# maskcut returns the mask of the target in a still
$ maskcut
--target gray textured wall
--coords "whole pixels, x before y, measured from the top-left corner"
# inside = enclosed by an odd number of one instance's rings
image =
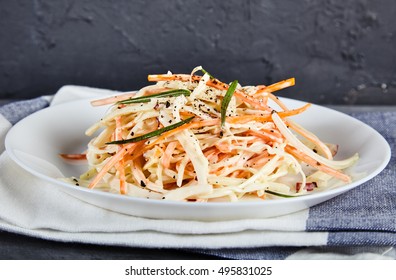
[[[0,0],[0,98],[24,98],[53,93],[63,84],[76,84],[122,90],[136,89],[146,84],[146,74],[151,73],[161,73],[169,69],[175,72],[189,72],[195,65],[202,65],[214,75],[226,81],[238,78],[242,84],[266,84],[293,76],[298,80],[295,88],[283,91],[281,95],[322,104],[396,104],[396,1],[349,1],[345,0],[265,1],[254,0],[242,1],[184,1],[178,0],[156,1],[87,1],[44,1],[40,0],[28,1]]]

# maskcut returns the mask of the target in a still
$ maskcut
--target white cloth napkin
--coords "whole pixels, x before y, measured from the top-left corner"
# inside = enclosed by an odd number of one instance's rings
[[[305,210],[292,214],[274,218],[210,222],[170,220],[150,219],[130,216],[106,210],[86,203],[64,193],[55,186],[30,174],[12,161],[1,145],[0,166],[0,229],[4,230],[52,240],[98,244],[130,246],[164,248],[192,248],[205,249],[228,248],[254,248],[272,246],[326,246],[328,231],[306,231],[306,224],[310,210]],[[97,98],[116,93],[112,91],[75,86],[66,86],[61,88],[52,100],[51,105],[59,104],[80,98]],[[0,138],[2,145],[4,136],[11,125],[0,113]]]

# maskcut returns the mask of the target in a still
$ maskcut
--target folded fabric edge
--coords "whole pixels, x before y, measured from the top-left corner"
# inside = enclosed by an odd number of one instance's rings
[[[303,247],[291,247],[259,247],[247,250],[244,248],[214,249],[180,249],[185,251],[198,253],[222,258],[233,259],[256,260],[392,260],[396,259],[396,250],[394,247],[372,246],[345,246],[339,247],[325,246]]]
[[[265,234],[259,233],[257,235],[249,234],[238,236],[241,243],[235,243],[235,236],[229,237],[222,235],[213,238],[206,236],[191,236],[148,232],[144,232],[129,234],[121,234],[116,239],[108,236],[113,234],[90,234],[84,233],[66,234],[59,232],[48,230],[36,230],[34,231],[16,227],[11,225],[7,225],[2,229],[18,234],[23,234],[35,238],[66,243],[80,243],[84,244],[129,247],[167,249],[178,249],[203,253],[214,256],[226,258],[247,259],[311,259],[313,255],[315,259],[383,259],[396,259],[396,254],[393,246],[386,246],[379,244],[361,244],[338,246],[326,244],[325,235],[320,234],[322,238],[322,242],[308,242],[297,244],[270,242],[264,243]],[[295,239],[303,239],[307,241],[311,241],[318,238],[317,233],[309,234],[306,233]],[[253,242],[245,242],[253,239],[261,237],[261,243]],[[271,234],[282,235],[278,233]],[[268,242],[271,238],[268,236]]]
[[[0,153],[2,153],[5,149],[5,139],[8,131],[9,131],[12,126],[12,125],[0,112]]]
[[[125,233],[68,233],[45,229],[40,229],[32,230],[0,222],[0,228],[7,231],[32,237],[61,242],[73,242],[89,244],[129,247],[156,248],[204,248],[211,249],[234,248],[240,247],[249,248],[276,246],[322,246],[326,245],[327,233],[285,232],[272,232],[250,231],[228,234],[211,234],[201,235],[171,234],[158,232],[148,231]],[[116,234],[118,237],[114,238]]]
[[[118,93],[118,91],[106,89],[89,87],[76,85],[64,85],[58,90],[53,99],[51,103],[51,106],[62,104],[66,102],[72,101],[85,98],[99,98],[116,94]]]

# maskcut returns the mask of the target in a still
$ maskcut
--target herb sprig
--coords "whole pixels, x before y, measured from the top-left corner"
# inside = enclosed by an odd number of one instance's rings
[[[234,80],[229,87],[221,103],[221,127],[224,127],[226,116],[228,106],[235,91],[238,84],[238,80]]]
[[[179,122],[173,124],[159,129],[148,133],[143,135],[138,136],[133,138],[108,142],[105,144],[122,144],[133,143],[148,139],[153,137],[158,136],[165,132],[172,130],[183,125],[192,121],[194,117],[195,116],[188,118]]]
[[[142,96],[134,98],[131,98],[117,102],[117,104],[127,104],[140,103],[144,103],[151,102],[149,101],[153,98],[175,97],[181,95],[189,96],[191,93],[191,91],[184,89],[174,89],[176,90],[171,90],[159,93],[146,96]]]

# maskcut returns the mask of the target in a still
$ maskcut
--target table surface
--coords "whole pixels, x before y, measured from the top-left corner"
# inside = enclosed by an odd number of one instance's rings
[[[183,259],[187,260],[202,259],[218,259],[217,257],[181,249],[154,249],[130,247],[110,246],[60,242],[45,240],[33,237],[2,231],[0,231],[0,259],[16,259],[20,260],[41,259],[49,260],[54,259],[103,259],[108,260],[112,259],[116,260],[125,259],[146,259],[150,260],[173,259]],[[355,112],[384,111],[396,111],[396,106],[326,106],[346,113]],[[6,102],[2,101],[0,105]]]

